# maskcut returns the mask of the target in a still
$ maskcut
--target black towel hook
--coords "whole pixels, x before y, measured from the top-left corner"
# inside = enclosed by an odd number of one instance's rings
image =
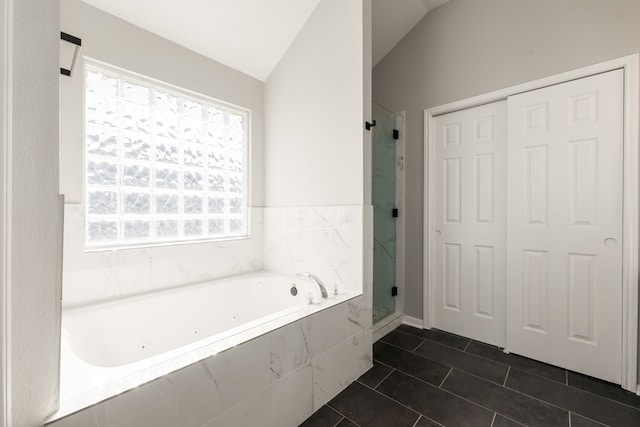
[[[371,123],[367,121],[365,122],[365,126],[366,130],[371,130],[372,127],[376,126],[376,120],[372,120],[372,122]]]

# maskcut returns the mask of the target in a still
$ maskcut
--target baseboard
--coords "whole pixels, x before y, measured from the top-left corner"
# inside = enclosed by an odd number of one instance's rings
[[[402,323],[410,326],[422,329],[424,329],[424,321],[421,319],[405,315],[404,315],[402,319]]]

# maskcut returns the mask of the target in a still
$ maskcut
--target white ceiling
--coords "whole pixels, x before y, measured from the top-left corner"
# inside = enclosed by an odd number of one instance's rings
[[[126,0],[83,0],[87,3],[169,40],[263,81],[268,77],[308,19],[320,0]]]
[[[320,0],[134,0],[82,0],[91,5],[169,40],[263,81],[268,77],[308,19]],[[373,65],[377,64],[409,31],[430,10],[449,0],[373,0]]]

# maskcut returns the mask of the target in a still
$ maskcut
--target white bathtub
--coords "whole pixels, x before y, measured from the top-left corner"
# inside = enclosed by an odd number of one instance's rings
[[[260,272],[105,302],[88,304],[63,309],[62,320],[61,384],[60,409],[52,419],[56,419],[235,346],[306,316],[354,297],[359,293],[342,290],[336,295],[329,289],[330,299],[321,300],[317,287],[308,280],[278,275],[266,272]],[[294,297],[290,291],[294,283],[298,294]]]

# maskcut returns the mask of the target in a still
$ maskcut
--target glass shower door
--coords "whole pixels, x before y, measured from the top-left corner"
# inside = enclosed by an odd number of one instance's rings
[[[396,142],[392,135],[396,125],[396,115],[378,104],[373,103],[373,118],[376,122],[376,126],[372,128],[373,132],[372,145],[372,199],[374,219],[373,288],[373,320],[374,324],[391,314],[395,312],[395,300],[392,294],[392,289],[396,284],[396,219],[393,215],[393,211],[396,206]]]

